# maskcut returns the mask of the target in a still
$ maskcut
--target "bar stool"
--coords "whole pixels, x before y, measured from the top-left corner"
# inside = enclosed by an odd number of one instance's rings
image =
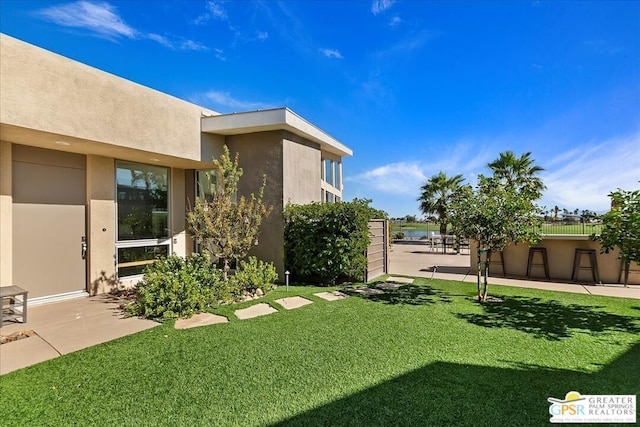
[[[596,250],[594,249],[582,249],[576,248],[575,252],[573,270],[572,277],[572,281],[578,281],[579,270],[590,269],[591,271],[594,283],[599,283],[600,281],[599,272],[597,263]],[[590,267],[582,267],[581,264],[582,256],[587,254],[590,261]]]
[[[549,270],[548,265],[548,261],[546,248],[542,247],[530,247],[529,250],[527,268],[527,278],[531,280],[531,271],[533,267],[543,267],[545,275],[546,280],[550,280]],[[535,263],[533,262],[535,254],[540,254],[541,258],[541,263]]]
[[[490,274],[491,265],[494,264],[500,264],[500,266],[502,270],[502,276],[506,278],[506,271],[505,266],[504,255],[503,251],[491,251],[488,259],[489,273]],[[500,261],[492,261],[491,259],[492,257],[495,252],[498,252],[500,255]]]

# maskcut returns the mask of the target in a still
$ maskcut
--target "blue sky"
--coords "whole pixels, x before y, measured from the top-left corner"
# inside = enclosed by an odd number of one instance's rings
[[[1,1],[0,6],[0,30],[7,34],[122,77],[224,113],[287,106],[354,150],[354,156],[344,161],[345,200],[356,197],[373,199],[373,205],[394,217],[419,213],[417,199],[421,184],[441,170],[449,174],[461,173],[472,184],[479,173],[488,173],[485,165],[509,148],[518,154],[528,151],[545,170],[542,177],[547,187],[541,205],[606,211],[609,201],[607,194],[616,188],[637,189],[640,181],[640,1],[483,2],[389,1],[126,1]]]

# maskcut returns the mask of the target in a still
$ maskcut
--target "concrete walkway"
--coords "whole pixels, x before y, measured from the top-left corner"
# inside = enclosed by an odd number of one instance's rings
[[[0,375],[88,347],[157,326],[156,322],[133,317],[125,318],[119,308],[120,300],[108,295],[76,299],[28,308],[28,323],[8,323],[0,328],[0,334],[7,335],[23,330],[33,330],[36,335],[0,345]]]
[[[394,244],[391,248],[389,259],[390,263],[389,270],[390,274],[418,277],[454,280],[476,283],[477,279],[476,272],[470,269],[470,254],[456,255],[452,254],[430,253],[428,246],[417,244]],[[620,284],[587,285],[581,284],[529,280],[522,278],[489,277],[489,283],[502,285],[586,294],[640,299],[640,285],[631,285],[626,288]]]

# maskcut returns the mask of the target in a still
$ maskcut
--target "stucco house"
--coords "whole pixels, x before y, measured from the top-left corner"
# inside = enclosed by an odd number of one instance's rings
[[[174,253],[185,256],[195,248],[185,228],[185,215],[194,198],[207,189],[201,173],[212,169],[212,159],[220,154],[225,143],[233,153],[238,152],[244,173],[238,193],[257,190],[265,173],[268,179],[265,198],[275,209],[264,225],[255,256],[274,262],[281,274],[284,262],[282,209],[286,204],[341,200],[342,196],[342,158],[353,154],[348,147],[286,108],[230,114],[221,114],[110,74],[5,35],[0,35],[0,286],[17,285],[28,290],[30,302],[41,302],[105,292],[117,284],[138,280],[145,265],[159,255]]]

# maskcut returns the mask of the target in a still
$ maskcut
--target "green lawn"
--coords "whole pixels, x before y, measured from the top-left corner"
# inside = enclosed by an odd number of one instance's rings
[[[583,394],[640,394],[640,301],[496,286],[491,286],[492,295],[502,297],[505,302],[480,305],[472,300],[475,284],[422,279],[419,286],[408,285],[393,293],[371,298],[354,297],[330,303],[316,298],[311,293],[327,289],[291,287],[288,294],[313,298],[314,304],[292,311],[284,311],[260,318],[186,330],[175,330],[170,323],[3,376],[0,380],[0,406],[2,425],[213,425],[217,426],[298,425],[355,426],[378,425],[437,425],[500,426],[548,425],[548,397],[562,398],[572,389]],[[261,300],[268,302],[287,295],[282,286]],[[219,312],[231,314],[230,306]]]

